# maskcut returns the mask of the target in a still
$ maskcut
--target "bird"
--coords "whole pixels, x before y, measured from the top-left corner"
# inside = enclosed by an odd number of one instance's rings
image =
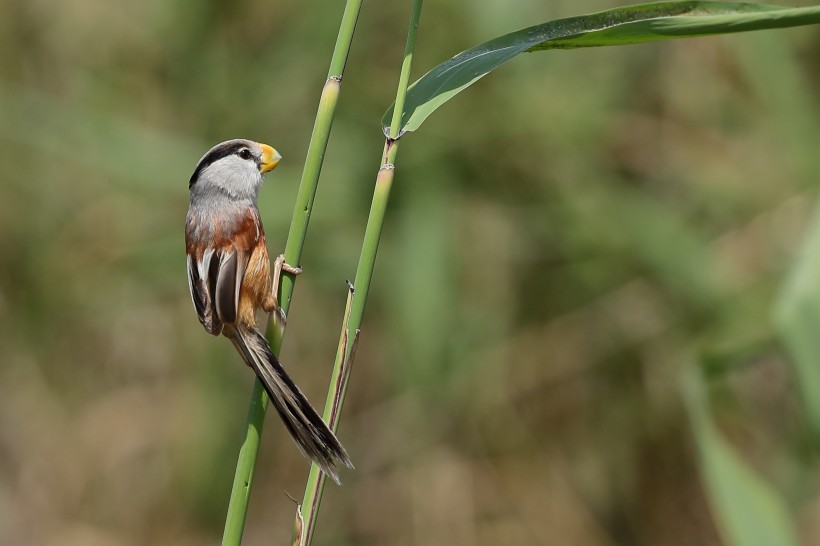
[[[302,269],[286,264],[282,254],[271,265],[257,202],[264,175],[278,165],[282,157],[272,146],[245,139],[233,139],[215,145],[199,160],[189,181],[190,199],[185,228],[188,284],[194,308],[201,324],[210,335],[227,337],[264,386],[270,400],[300,451],[338,484],[338,464],[353,468],[350,458],[340,442],[287,373],[256,324],[256,314],[259,309],[280,318],[283,325],[285,317],[277,299],[279,281],[282,270],[298,275]]]

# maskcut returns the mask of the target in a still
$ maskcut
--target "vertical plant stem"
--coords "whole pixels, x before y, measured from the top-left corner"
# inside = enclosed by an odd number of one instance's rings
[[[285,251],[286,262],[294,265],[299,264],[325,153],[340,89],[342,77],[355,29],[361,5],[361,0],[347,0],[331,61],[327,79],[323,88],[301,179]],[[262,428],[268,401],[267,395],[260,381],[256,378],[248,410],[245,437],[238,456],[236,471],[232,487],[222,542],[222,546],[239,546],[242,539]],[[286,314],[289,309],[295,281],[295,276],[288,274],[283,277],[280,287],[279,301]],[[281,335],[274,338],[274,329],[269,326],[267,335],[274,353],[278,354],[282,343]]]
[[[396,103],[389,135],[386,141],[381,165],[376,178],[374,192],[355,278],[355,288],[351,290],[336,356],[331,384],[328,393],[323,417],[332,429],[336,432],[347,389],[350,370],[355,353],[363,314],[373,272],[386,209],[394,176],[402,113],[411,70],[412,60],[423,0],[414,0],[396,97]],[[317,465],[312,464],[302,504],[303,525],[301,529],[305,536],[299,537],[299,544],[310,545],[312,539],[326,478]]]

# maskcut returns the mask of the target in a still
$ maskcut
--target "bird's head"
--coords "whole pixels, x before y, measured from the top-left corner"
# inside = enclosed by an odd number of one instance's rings
[[[233,139],[218,144],[209,150],[198,162],[189,182],[189,188],[192,193],[200,193],[222,192],[236,198],[250,198],[255,200],[262,182],[262,175],[274,169],[281,159],[281,155],[271,146],[244,139]]]

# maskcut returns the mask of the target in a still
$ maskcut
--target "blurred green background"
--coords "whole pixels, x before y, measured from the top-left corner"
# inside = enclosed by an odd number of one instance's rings
[[[815,27],[644,45],[523,55],[437,112],[418,133],[405,138],[340,434],[358,469],[326,489],[315,544],[520,544],[689,546],[724,544],[702,473],[681,387],[684,372],[701,371],[716,424],[733,449],[788,505],[803,545],[820,544],[820,459],[800,395],[802,386],[773,327],[773,312],[812,220],[819,170],[820,31]],[[286,158],[263,188],[260,203],[272,254],[283,249],[308,138],[344,3],[158,1],[135,2],[0,0],[0,466],[0,544],[89,546],[218,543],[253,378],[227,341],[207,336],[196,319],[185,284],[183,234],[188,178],[201,154],[217,141],[244,136],[274,145]],[[366,2],[357,29],[291,311],[282,359],[315,405],[323,402],[346,298],[345,280],[353,277],[383,140],[378,123],[395,92],[410,2]],[[457,52],[520,27],[624,4],[607,0],[454,1],[425,4],[414,65],[416,77]],[[288,544],[294,515],[292,497],[301,498],[308,467],[273,414],[266,423],[244,544]]]

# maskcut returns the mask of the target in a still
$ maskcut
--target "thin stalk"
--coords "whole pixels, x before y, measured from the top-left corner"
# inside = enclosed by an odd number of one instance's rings
[[[323,417],[333,430],[337,430],[349,380],[350,372],[358,341],[363,314],[372,276],[385,215],[394,176],[403,107],[410,76],[413,55],[423,0],[414,0],[396,97],[396,104],[389,135],[386,141],[381,165],[377,174],[374,192],[355,278],[355,289],[351,288],[335,360],[332,379],[329,389]],[[301,508],[302,512],[297,515],[297,522],[301,522],[301,536],[297,536],[296,544],[308,546],[312,539],[326,478],[317,465],[312,464]]]
[[[325,153],[340,89],[342,77],[355,29],[361,5],[361,0],[347,0],[326,80],[322,91],[317,114],[310,140],[285,250],[286,263],[299,264]],[[222,546],[239,546],[243,534],[259,446],[260,438],[268,401],[268,397],[260,381],[256,378],[249,405],[246,426],[246,435],[240,450],[230,498],[222,542]],[[289,310],[295,279],[291,274],[285,274],[280,285],[279,301],[285,313]],[[282,336],[269,323],[267,335],[274,353],[278,354],[282,343]]]

